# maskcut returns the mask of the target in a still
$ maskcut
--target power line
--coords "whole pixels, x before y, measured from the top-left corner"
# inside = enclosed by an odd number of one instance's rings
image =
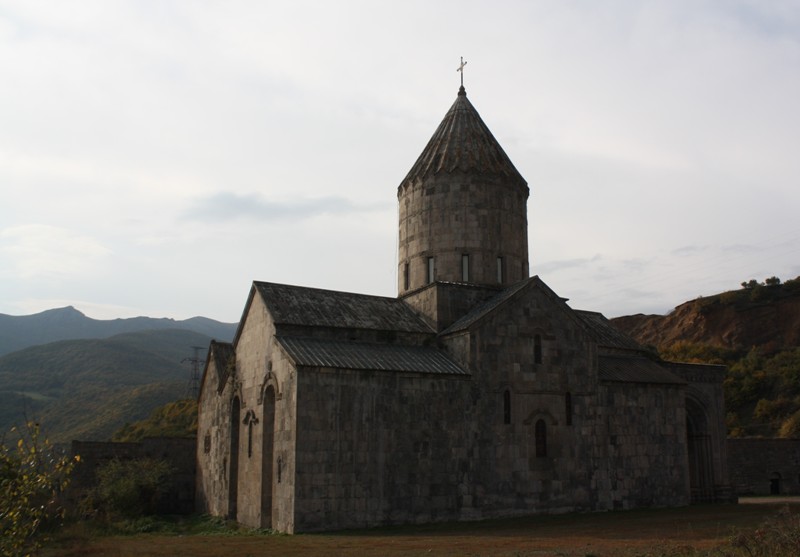
[[[205,360],[199,357],[199,350],[206,350],[206,347],[200,346],[192,346],[194,353],[193,357],[183,359],[181,363],[189,362],[191,364],[190,377],[187,387],[187,396],[195,399],[199,396],[200,374],[200,367],[205,364]]]

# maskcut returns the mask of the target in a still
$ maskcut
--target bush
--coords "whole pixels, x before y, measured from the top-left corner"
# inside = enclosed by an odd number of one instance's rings
[[[735,555],[746,555],[750,557],[794,557],[800,554],[800,517],[790,512],[786,507],[778,516],[766,522],[752,533],[743,533],[735,535],[730,542],[731,546],[742,551]]]
[[[123,518],[137,518],[157,513],[158,500],[164,489],[171,471],[170,466],[164,461],[146,458],[124,461],[118,459],[112,460],[100,467],[97,472],[97,484],[92,495],[96,513],[108,519]]]
[[[48,441],[41,436],[38,424],[28,423],[26,433],[12,428],[12,434],[19,435],[16,443],[6,444],[4,438],[0,444],[0,554],[7,556],[30,555],[37,552],[41,545],[41,528],[48,519],[63,517],[63,512],[58,503],[59,497],[66,487],[75,461],[55,450]]]

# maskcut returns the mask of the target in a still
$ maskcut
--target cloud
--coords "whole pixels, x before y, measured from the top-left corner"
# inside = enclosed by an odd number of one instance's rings
[[[61,227],[41,224],[26,224],[0,230],[0,256],[4,258],[2,274],[12,276],[16,279],[39,279],[70,278],[86,276],[96,273],[99,263],[112,252],[100,242],[93,238]]]
[[[255,194],[239,194],[231,192],[218,192],[218,193],[196,200],[193,207],[185,213],[184,217],[191,220],[216,221],[226,221],[243,218],[277,220],[302,220],[324,215],[341,215],[386,209],[385,204],[357,205],[345,198],[333,196],[310,199],[302,199],[286,201],[271,201]]]

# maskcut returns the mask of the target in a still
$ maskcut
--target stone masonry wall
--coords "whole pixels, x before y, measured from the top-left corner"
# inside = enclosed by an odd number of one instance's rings
[[[195,508],[195,472],[196,468],[195,451],[196,438],[155,437],[145,439],[141,442],[129,443],[77,441],[71,442],[71,455],[80,455],[80,459],[73,473],[70,491],[72,497],[79,497],[81,493],[95,485],[97,468],[115,459],[126,461],[146,458],[165,461],[172,470],[165,483],[163,491],[157,503],[157,512],[164,514],[191,514]]]
[[[731,438],[727,443],[731,482],[737,495],[768,495],[773,494],[800,495],[800,439],[775,439]]]
[[[198,441],[196,449],[197,456],[196,505],[198,512],[205,513],[215,516],[227,516],[229,511],[229,481],[231,406],[234,394],[235,375],[229,378],[222,392],[218,392],[216,363],[212,360],[208,364],[198,402]]]
[[[464,476],[469,461],[475,457],[469,447],[472,421],[466,412],[469,408],[469,381],[451,376],[367,372],[310,368],[298,370],[297,446],[295,492],[296,530],[301,531],[363,527],[397,523],[419,523],[459,519],[461,509],[473,506]]]
[[[598,486],[601,490],[605,508],[617,510],[622,509],[689,505],[689,476],[685,437],[686,433],[685,386],[654,385],[623,383],[606,383],[601,386],[597,419],[606,425],[607,445],[601,449],[607,460],[606,472],[598,471]]]
[[[471,310],[499,293],[499,289],[482,286],[437,282],[407,294],[403,300],[420,314],[434,330],[441,331],[465,315]]]
[[[475,485],[476,504],[484,517],[539,512],[555,512],[596,509],[600,503],[591,483],[593,467],[590,463],[598,440],[591,410],[596,404],[597,373],[594,362],[594,347],[579,324],[561,301],[533,283],[469,329],[468,359],[474,376],[475,419],[481,424],[476,445],[477,463],[471,480]],[[456,360],[463,361],[464,333],[446,338],[446,346]],[[543,422],[546,441],[545,455],[537,450],[537,424]],[[541,338],[541,362],[536,362],[535,336]],[[508,390],[510,418],[506,424],[505,394]]]
[[[400,295],[427,285],[427,256],[435,257],[435,280],[493,285],[497,284],[497,256],[503,257],[503,284],[508,285],[528,277],[527,212],[527,188],[506,184],[503,179],[452,172],[404,187],[399,193],[399,222],[398,285]],[[464,281],[462,275],[462,254],[469,254],[469,280]],[[409,264],[409,286],[405,288],[405,263]]]
[[[293,369],[274,339],[275,328],[260,296],[256,296],[251,305],[236,346],[237,362],[237,377],[241,385],[241,428],[239,454],[239,488],[237,521],[251,527],[273,528],[290,533],[294,531],[293,487],[294,469],[295,419],[294,415],[296,391]],[[270,386],[275,395],[274,419],[264,414],[272,405],[263,403],[265,394]],[[272,436],[274,440],[272,451],[263,444],[265,425],[273,427]],[[269,459],[268,466],[263,466],[265,454]]]

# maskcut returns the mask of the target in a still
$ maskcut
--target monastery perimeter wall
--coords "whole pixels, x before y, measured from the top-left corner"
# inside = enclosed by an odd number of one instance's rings
[[[728,460],[731,483],[737,495],[800,495],[800,439],[777,439],[731,438],[727,440]]]

